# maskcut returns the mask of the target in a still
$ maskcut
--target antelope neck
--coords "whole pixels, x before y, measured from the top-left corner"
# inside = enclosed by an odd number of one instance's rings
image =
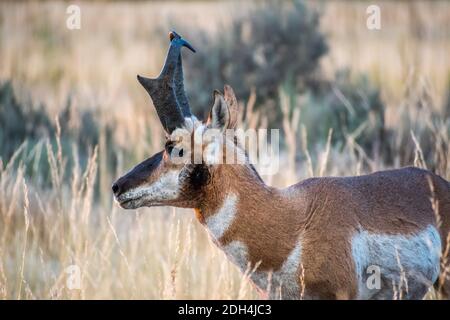
[[[279,227],[283,230],[289,229],[289,225],[298,225],[298,213],[300,208],[295,208],[290,204],[289,196],[281,190],[266,185],[251,167],[242,165],[225,165],[215,170],[200,206],[196,211],[197,217],[201,223],[205,225],[215,239],[221,243],[228,243],[238,238],[244,242],[251,233],[254,238],[267,231],[278,232]]]
[[[204,193],[204,198],[200,203],[199,207],[195,209],[197,216],[202,223],[216,215],[224,206],[235,206],[237,211],[238,204],[243,201],[250,202],[254,199],[259,199],[259,204],[263,201],[272,201],[274,195],[278,193],[277,189],[267,186],[250,167],[243,165],[222,165],[215,170],[211,177],[211,180]]]

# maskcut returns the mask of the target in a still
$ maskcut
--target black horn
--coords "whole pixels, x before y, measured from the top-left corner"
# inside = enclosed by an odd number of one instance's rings
[[[195,53],[195,49],[185,40],[179,36],[176,32],[172,31],[169,35],[170,42],[171,42],[164,66],[159,76],[153,79],[137,76],[138,80],[150,95],[164,129],[169,133],[184,123],[184,117],[190,117],[191,113],[188,101],[184,90],[183,75],[181,57],[181,48],[185,46]]]

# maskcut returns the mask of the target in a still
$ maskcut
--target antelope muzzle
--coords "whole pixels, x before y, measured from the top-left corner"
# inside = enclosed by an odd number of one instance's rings
[[[142,162],[112,184],[112,190],[115,198],[122,208],[129,209],[135,208],[139,206],[143,196],[145,195],[142,191],[147,185],[151,184],[157,170],[162,160],[163,152],[159,152],[150,158]]]

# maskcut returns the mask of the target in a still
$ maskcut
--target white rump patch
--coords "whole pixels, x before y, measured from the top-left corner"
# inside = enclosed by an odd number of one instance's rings
[[[438,230],[431,225],[416,235],[393,235],[373,234],[366,231],[359,232],[352,237],[352,253],[359,281],[358,299],[365,299],[376,298],[393,299],[393,282],[398,287],[401,281],[406,282],[402,285],[408,291],[402,296],[406,298],[419,299],[436,280],[439,275],[441,248],[441,241]],[[367,270],[371,266],[379,267],[381,280],[381,288],[368,288],[367,283],[368,276],[372,275]],[[400,274],[405,273],[402,281]]]
[[[207,228],[212,236],[217,240],[219,240],[232,223],[235,217],[237,209],[237,205],[238,197],[233,193],[231,193],[226,196],[224,201],[220,209],[214,214],[206,219],[206,224]]]

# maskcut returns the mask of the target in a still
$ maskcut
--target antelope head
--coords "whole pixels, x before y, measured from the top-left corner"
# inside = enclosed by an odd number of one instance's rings
[[[151,157],[139,164],[126,174],[113,183],[112,188],[115,198],[122,208],[129,209],[134,209],[145,206],[173,206],[189,208],[196,208],[203,197],[204,187],[210,182],[210,178],[221,161],[220,157],[222,148],[226,143],[236,147],[234,139],[217,139],[218,135],[224,138],[226,129],[232,129],[236,126],[238,111],[238,103],[231,87],[225,85],[224,94],[214,90],[214,102],[207,120],[203,122],[198,120],[192,114],[184,89],[181,51],[182,47],[186,47],[195,52],[192,46],[175,32],[169,33],[170,45],[163,69],[158,77],[153,79],[137,76],[138,81],[146,89],[152,100],[162,125],[166,133],[166,139],[165,148]]]

